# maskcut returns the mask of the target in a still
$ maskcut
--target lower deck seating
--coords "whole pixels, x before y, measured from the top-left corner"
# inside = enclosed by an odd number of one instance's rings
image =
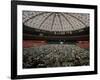
[[[43,45],[29,48],[24,48],[23,51],[23,68],[34,68],[49,67],[58,67],[73,66],[80,66],[89,65],[89,51],[90,50],[81,48],[74,44],[45,44],[47,45]]]

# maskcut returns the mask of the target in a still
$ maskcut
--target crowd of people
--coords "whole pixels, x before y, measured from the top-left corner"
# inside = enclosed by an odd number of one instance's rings
[[[43,45],[29,48],[24,48],[23,51],[23,68],[39,68],[54,67],[63,67],[68,66],[66,67],[71,66],[84,66],[89,65],[89,49],[85,49],[81,48],[74,44],[45,44],[47,45]]]

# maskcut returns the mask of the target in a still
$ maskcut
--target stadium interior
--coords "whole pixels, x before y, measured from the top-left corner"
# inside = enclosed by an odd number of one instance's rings
[[[85,66],[89,65],[89,23],[90,25],[89,18],[89,14],[87,13],[73,13],[55,12],[51,12],[33,11],[23,11],[23,15],[22,19],[23,23],[22,22],[23,28],[23,68],[38,68],[55,67],[63,67],[68,66],[66,67],[77,66]]]

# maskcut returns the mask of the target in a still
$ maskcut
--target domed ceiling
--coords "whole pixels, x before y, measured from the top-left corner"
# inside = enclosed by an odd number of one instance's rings
[[[23,11],[23,17],[22,15],[23,24],[29,27],[38,29],[42,30],[51,31],[71,31],[83,29],[87,27],[89,27],[89,22],[90,24],[89,19],[89,14],[85,13],[70,13],[56,12],[48,12],[34,11]]]

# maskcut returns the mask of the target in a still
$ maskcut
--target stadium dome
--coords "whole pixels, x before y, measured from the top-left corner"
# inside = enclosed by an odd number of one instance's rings
[[[23,11],[23,17],[22,21],[23,19],[23,23],[26,27],[27,26],[31,28],[34,28],[47,31],[73,31],[83,29],[87,27],[89,27],[89,14],[85,13],[71,13],[57,12],[48,12],[34,11]]]

